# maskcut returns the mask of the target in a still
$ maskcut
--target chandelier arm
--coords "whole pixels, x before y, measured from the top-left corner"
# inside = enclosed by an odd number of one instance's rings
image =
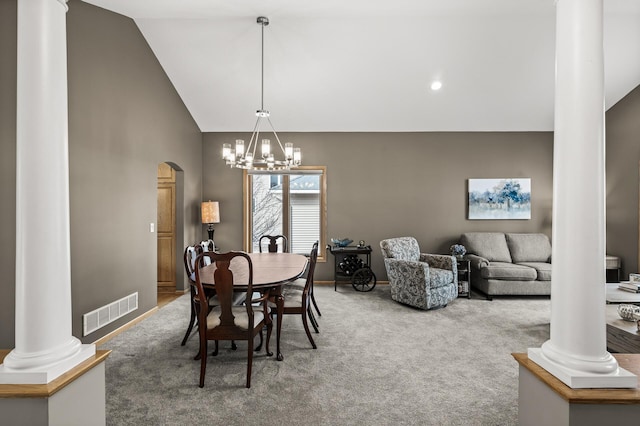
[[[249,145],[247,148],[247,153],[251,148],[253,145],[253,149],[252,153],[255,161],[255,153],[257,146],[257,142],[259,135],[260,122],[262,117],[258,116],[250,139]]]
[[[269,117],[267,117],[267,120],[278,143],[283,154],[286,153],[284,148],[273,125]]]

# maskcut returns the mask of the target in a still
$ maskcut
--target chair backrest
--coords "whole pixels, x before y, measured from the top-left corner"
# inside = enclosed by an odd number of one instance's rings
[[[267,247],[269,253],[274,253],[278,252],[278,239],[281,239],[282,243],[282,252],[288,252],[288,241],[286,237],[282,235],[270,236],[272,235],[263,235],[259,240],[259,252],[262,253],[263,251],[263,241],[268,240],[269,242]]]
[[[304,291],[307,292],[309,291],[309,288],[313,286],[314,275],[315,267],[317,262],[318,250],[318,240],[313,245],[309,257],[309,264],[307,270],[307,274]]]
[[[420,257],[420,251],[418,243],[416,239],[412,237],[401,237],[397,238],[393,238],[380,241],[380,245],[382,252],[384,258],[394,258],[399,260],[414,261],[419,261]]]
[[[201,248],[202,252],[214,252],[215,250],[214,244],[213,240],[204,240],[199,243],[199,244]],[[211,260],[209,257],[203,259],[205,265],[206,265],[210,264]]]
[[[185,271],[188,277],[191,282],[195,282],[195,271],[196,259],[198,255],[202,253],[202,248],[200,244],[194,244],[186,247],[184,254],[184,261]]]
[[[203,251],[215,251],[214,243],[213,240],[204,240],[199,243],[199,245],[202,247]]]
[[[207,257],[210,261],[210,264],[215,264],[214,281],[214,287],[221,311],[220,320],[220,327],[230,326],[236,328],[232,311],[234,304],[234,273],[230,268],[232,260],[239,258],[234,263],[234,269],[238,271],[242,270],[248,272],[242,276],[247,279],[246,300],[251,300],[251,296],[253,292],[253,267],[251,259],[246,253],[237,251],[225,253],[219,253],[208,251],[200,254],[196,260],[196,264],[205,266]],[[205,316],[208,311],[208,302],[206,297],[201,279],[201,268],[196,268],[196,285],[200,310]],[[250,325],[253,324],[253,309],[250,302],[245,304]]]

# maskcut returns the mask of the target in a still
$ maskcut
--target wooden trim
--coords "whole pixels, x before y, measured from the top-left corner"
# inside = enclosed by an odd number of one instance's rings
[[[321,190],[320,207],[320,238],[318,250],[318,257],[317,261],[322,263],[327,261],[326,247],[327,243],[327,236],[328,209],[327,202],[328,198],[327,189],[327,166],[300,166],[291,172],[298,170],[321,170],[320,179]],[[247,170],[243,170],[243,250],[250,253],[252,249],[251,232],[251,225],[249,222],[251,218],[251,204],[250,202],[252,190],[249,177],[250,175]],[[289,238],[289,233],[286,229],[287,223],[283,222],[283,233]],[[288,180],[289,173],[283,176]],[[273,174],[279,174],[275,170]],[[284,208],[282,214],[286,214]],[[285,186],[283,179],[283,188]]]
[[[326,262],[328,257],[326,252],[327,242],[327,237],[326,239],[327,231],[328,211],[327,200],[328,202],[327,193],[327,166],[318,166],[322,171],[321,183],[322,187],[321,192],[321,207],[323,210],[321,211],[320,232],[320,239],[318,253],[318,262]]]
[[[90,370],[97,365],[105,361],[111,352],[110,350],[98,350],[94,356],[84,361],[78,365],[47,384],[0,384],[0,398],[48,398]],[[3,362],[4,358],[11,350],[0,350],[0,363]]]
[[[512,353],[512,355],[519,364],[524,367],[566,401],[575,404],[602,404],[635,405],[640,404],[640,388],[630,389],[573,389],[569,387],[550,373],[528,358],[527,353]],[[613,354],[617,361],[620,367],[636,375],[640,376],[640,354]]]
[[[97,347],[105,343],[119,334],[125,331],[143,320],[156,313],[159,309],[157,306],[152,308],[148,311],[135,318],[104,336],[93,342]]]
[[[250,226],[249,221],[251,217],[251,203],[246,201],[250,195],[252,191],[250,181],[247,170],[243,170],[243,208],[242,212],[243,216],[243,250],[246,252],[250,252],[252,247],[250,235]]]

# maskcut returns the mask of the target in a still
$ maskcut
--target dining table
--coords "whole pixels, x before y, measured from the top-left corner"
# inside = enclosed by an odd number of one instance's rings
[[[270,298],[275,301],[277,312],[276,337],[277,360],[282,361],[283,357],[280,347],[280,341],[282,318],[284,311],[284,298],[281,293],[283,285],[300,277],[305,271],[308,261],[306,256],[293,253],[248,253],[253,267],[253,292],[268,293]],[[234,291],[247,291],[249,279],[248,263],[241,258],[237,257],[231,261],[230,268],[234,276]],[[212,288],[215,284],[214,273],[216,268],[214,263],[200,268],[200,279],[203,286]]]

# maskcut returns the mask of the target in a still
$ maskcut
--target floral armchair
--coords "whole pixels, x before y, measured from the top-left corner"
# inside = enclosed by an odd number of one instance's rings
[[[412,237],[402,237],[382,240],[380,244],[389,281],[392,299],[398,302],[426,310],[438,307],[443,307],[458,297],[457,268],[457,262],[453,256],[420,253],[419,245],[416,239]]]

